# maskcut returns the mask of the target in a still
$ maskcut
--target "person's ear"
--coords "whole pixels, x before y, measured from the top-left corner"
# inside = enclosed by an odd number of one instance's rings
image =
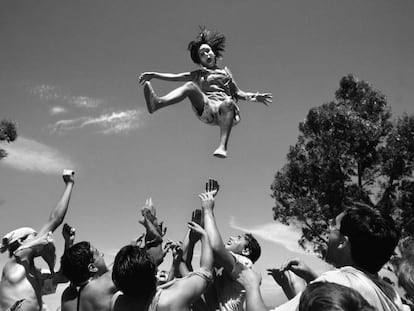
[[[247,257],[247,255],[248,257],[251,253],[250,249],[246,247],[246,249],[245,247],[242,251],[242,255]]]
[[[338,243],[338,248],[344,249],[345,248],[349,248],[350,246],[350,242],[348,236],[342,236],[342,238],[339,244]]]
[[[88,265],[88,269],[90,273],[97,273],[98,269],[93,263],[91,263]]]

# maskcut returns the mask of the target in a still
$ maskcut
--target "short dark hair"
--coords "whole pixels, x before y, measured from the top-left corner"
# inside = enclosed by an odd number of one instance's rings
[[[195,64],[200,64],[201,62],[199,56],[199,50],[200,46],[204,44],[208,44],[211,48],[217,58],[221,58],[223,53],[225,49],[225,45],[226,39],[224,35],[218,32],[212,32],[208,30],[204,27],[200,27],[200,32],[197,36],[195,40],[190,41],[188,45],[188,49],[190,52],[191,58]]]
[[[143,248],[135,245],[127,245],[120,249],[115,258],[112,273],[112,279],[117,288],[124,293],[124,295],[132,297],[142,297],[145,299],[152,296],[156,289],[156,267]]]
[[[247,243],[246,247],[250,252],[250,253],[247,257],[254,263],[258,260],[261,254],[261,248],[258,242],[253,236],[252,234],[248,233],[245,234],[245,239],[246,239],[248,243]]]
[[[340,311],[375,311],[376,309],[372,306],[354,289],[339,284],[327,282],[314,282],[316,283],[309,284],[301,296],[299,304],[299,311],[333,311],[331,310]]]
[[[86,241],[82,241],[75,244],[65,251],[61,259],[61,268],[63,275],[67,277],[69,281],[76,285],[86,281],[90,277],[89,264],[94,261],[93,254],[90,243]]]
[[[349,238],[352,258],[359,267],[371,273],[377,273],[382,267],[391,257],[398,242],[399,238],[399,233],[396,228],[394,222],[390,216],[382,215],[380,211],[367,205],[359,203],[355,203],[352,207],[346,209],[340,225],[340,233]]]

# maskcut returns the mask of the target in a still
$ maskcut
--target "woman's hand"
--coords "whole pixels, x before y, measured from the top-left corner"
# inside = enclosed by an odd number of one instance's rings
[[[255,100],[259,102],[261,102],[267,106],[268,106],[268,104],[272,103],[272,93],[263,93],[261,94],[259,93],[255,95]]]
[[[155,73],[153,72],[146,72],[142,73],[139,77],[139,82],[142,86],[146,81],[149,81],[155,77]]]

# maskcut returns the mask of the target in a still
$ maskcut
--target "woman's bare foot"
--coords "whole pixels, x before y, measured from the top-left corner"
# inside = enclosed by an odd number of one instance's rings
[[[150,83],[151,82],[146,81],[144,84],[144,95],[149,113],[151,114],[158,109],[156,105],[158,101],[158,99]]]
[[[221,146],[219,147],[215,150],[213,155],[219,158],[226,158],[227,156],[227,151]]]

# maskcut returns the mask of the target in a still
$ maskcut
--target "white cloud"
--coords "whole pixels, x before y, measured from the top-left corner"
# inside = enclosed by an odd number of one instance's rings
[[[103,101],[98,99],[90,98],[92,97],[80,96],[74,96],[70,98],[67,98],[68,102],[73,103],[75,106],[83,108],[95,108],[99,106]]]
[[[39,96],[41,99],[48,100],[54,100],[58,99],[63,96],[61,95],[62,91],[57,87],[50,85],[44,84],[40,84],[42,85],[35,86],[28,89],[29,93]]]
[[[0,163],[14,168],[20,170],[26,170],[34,172],[40,172],[46,174],[51,174],[60,173],[66,168],[70,169],[75,167],[75,164],[66,156],[62,154],[56,149],[30,139],[19,136],[17,140],[9,144],[1,142],[0,147],[6,150],[8,154],[7,157],[2,159]]]
[[[86,96],[75,96],[69,92],[63,90],[59,87],[51,85],[45,84],[40,84],[42,85],[35,86],[28,89],[28,92],[37,96],[41,99],[47,101],[59,101],[63,104],[74,106],[76,107],[92,109],[97,107],[103,103],[103,99],[98,99]]]
[[[294,225],[293,224],[289,226],[276,222],[269,223],[250,228],[246,228],[238,225],[235,221],[233,216],[230,221],[230,226],[235,229],[245,232],[249,232],[265,240],[276,243],[283,246],[287,249],[293,252],[300,253],[308,253],[299,246],[298,241],[301,236],[301,229]]]
[[[141,120],[142,110],[128,110],[126,111],[113,112],[109,114],[104,114],[100,116],[96,117],[81,117],[76,119],[62,120],[57,121],[51,128],[53,130],[61,133],[67,131],[87,127],[98,128],[97,132],[105,134],[113,134],[127,132],[138,128],[142,126]]]
[[[64,108],[59,106],[54,106],[56,107],[51,107],[50,110],[50,114],[53,115],[61,114],[66,112],[68,111]]]

